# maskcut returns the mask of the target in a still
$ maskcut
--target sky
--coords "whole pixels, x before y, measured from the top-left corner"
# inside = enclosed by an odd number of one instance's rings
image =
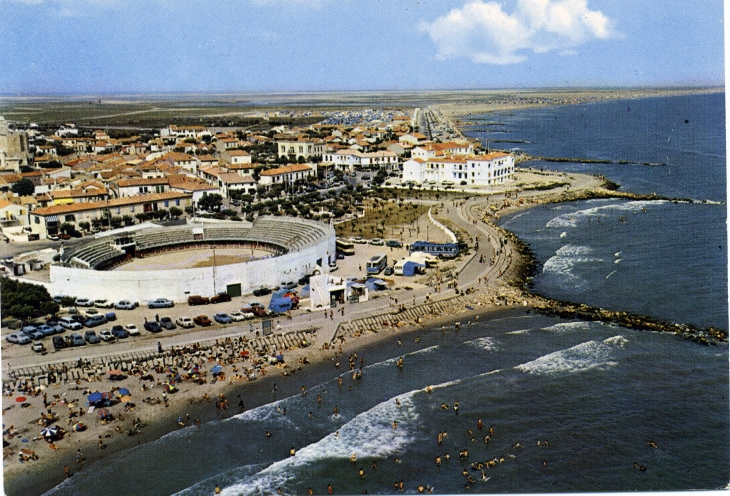
[[[216,93],[375,90],[486,89],[559,87],[693,86],[724,85],[724,25],[722,0],[313,0],[0,0],[0,94],[15,95],[212,92]]]

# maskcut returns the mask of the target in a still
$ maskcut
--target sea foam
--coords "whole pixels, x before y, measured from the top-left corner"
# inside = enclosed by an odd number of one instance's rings
[[[615,336],[602,341],[588,341],[567,349],[554,352],[538,358],[532,361],[516,366],[515,369],[531,374],[543,375],[547,374],[580,372],[598,368],[603,368],[617,365],[614,351],[624,346],[627,341],[621,336]]]
[[[400,402],[400,408],[395,403],[395,396],[360,414],[345,424],[338,431],[333,432],[316,442],[298,450],[294,456],[276,462],[254,475],[224,489],[221,494],[275,494],[276,488],[284,486],[309,466],[327,459],[348,459],[354,454],[358,460],[364,457],[385,458],[401,452],[414,440],[419,418],[413,400],[413,395],[422,391],[418,390],[396,396]],[[392,427],[394,421],[398,422],[397,429]]]

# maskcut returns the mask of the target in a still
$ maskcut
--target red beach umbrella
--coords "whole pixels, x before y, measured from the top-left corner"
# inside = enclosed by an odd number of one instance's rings
[[[27,401],[27,398],[23,396],[19,396],[15,398],[15,401],[19,403],[22,403]]]

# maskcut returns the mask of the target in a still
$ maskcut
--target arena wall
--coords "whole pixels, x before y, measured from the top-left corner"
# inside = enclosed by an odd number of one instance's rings
[[[228,284],[241,284],[242,293],[246,294],[261,286],[275,286],[286,281],[294,281],[314,270],[319,259],[323,269],[327,272],[329,259],[335,256],[335,236],[333,230],[331,235],[312,246],[280,256],[237,264],[198,268],[169,270],[131,271],[100,271],[52,265],[50,271],[50,295],[60,294],[95,299],[108,299],[114,301],[125,299],[137,301],[142,305],[157,298],[168,298],[176,302],[186,301],[188,296],[194,294],[209,296],[226,291]]]

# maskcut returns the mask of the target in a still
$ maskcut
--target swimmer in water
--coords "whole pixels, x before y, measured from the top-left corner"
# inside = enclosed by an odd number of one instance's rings
[[[353,453],[350,457],[350,461],[353,463],[355,463],[357,459],[355,453]]]

